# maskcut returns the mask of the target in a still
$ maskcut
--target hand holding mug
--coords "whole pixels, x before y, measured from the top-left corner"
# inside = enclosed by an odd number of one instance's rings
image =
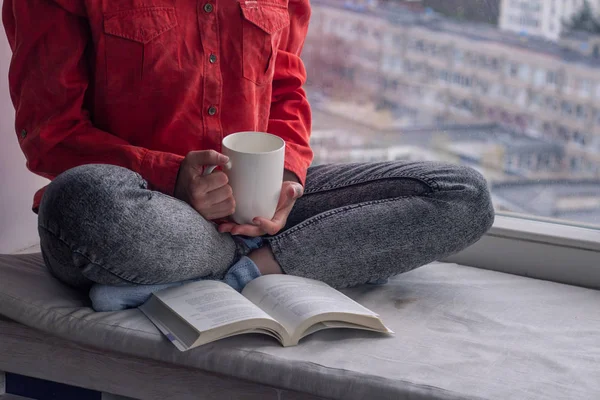
[[[220,165],[227,176],[235,199],[235,211],[231,217],[234,222],[240,225],[251,225],[257,216],[268,220],[273,219],[280,203],[281,192],[284,172],[285,142],[279,137],[271,134],[259,132],[239,132],[225,137],[222,142],[223,154],[228,157],[228,162],[209,166],[204,169],[204,174],[208,177],[213,175],[212,171]]]
[[[229,160],[227,156],[212,150],[206,151],[193,151],[187,154],[180,167],[174,193],[175,197],[188,203],[207,220],[214,220],[227,217],[233,214],[236,206],[228,176],[224,172],[218,171],[207,175],[203,175],[208,165],[217,166],[226,166]]]
[[[285,226],[289,215],[297,199],[303,195],[303,187],[298,183],[290,181],[285,181],[282,186],[281,193],[275,214],[272,219],[261,217],[257,217],[253,219],[252,224],[238,224],[231,222],[227,222],[219,225],[218,231],[222,233],[228,232],[234,235],[242,235],[252,237],[262,236],[267,234],[274,235],[281,231]]]

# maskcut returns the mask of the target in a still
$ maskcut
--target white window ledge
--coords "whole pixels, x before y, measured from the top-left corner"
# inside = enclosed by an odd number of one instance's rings
[[[445,261],[524,276],[580,286],[600,289],[600,230],[595,228],[570,225],[549,220],[530,219],[507,214],[497,216],[493,227],[481,240],[464,251],[445,260]]]

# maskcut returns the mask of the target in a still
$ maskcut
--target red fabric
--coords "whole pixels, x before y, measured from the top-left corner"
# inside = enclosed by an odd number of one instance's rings
[[[250,130],[265,131],[281,136],[287,143],[285,168],[295,173],[303,184],[312,156],[309,144],[311,119],[310,108],[302,88],[306,75],[300,54],[307,31],[310,12],[309,0],[254,0],[197,2],[180,0],[5,0],[3,4],[3,21],[13,53],[9,76],[11,96],[16,109],[16,133],[31,171],[51,179],[68,169],[82,164],[103,163],[123,166],[140,173],[154,189],[172,195],[179,166],[186,153],[193,150],[220,149],[222,137],[235,132]],[[41,190],[34,199],[34,209],[40,204]]]

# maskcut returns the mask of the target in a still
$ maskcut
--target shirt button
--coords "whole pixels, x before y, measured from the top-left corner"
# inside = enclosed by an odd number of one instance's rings
[[[22,139],[26,138],[27,134],[27,131],[24,129],[23,129],[20,134],[20,135]]]
[[[210,54],[209,58],[209,62],[212,64],[216,63],[217,60],[217,56],[213,54]]]
[[[204,11],[207,13],[211,13],[214,9],[213,5],[209,3],[206,3],[204,6]]]
[[[217,108],[214,106],[212,106],[208,108],[208,113],[210,116],[214,116],[217,112]]]

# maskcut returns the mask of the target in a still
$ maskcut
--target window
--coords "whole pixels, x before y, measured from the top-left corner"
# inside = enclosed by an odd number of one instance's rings
[[[540,109],[543,105],[543,97],[541,94],[537,93],[533,93],[531,96],[531,102],[530,106],[532,110],[536,111]]]
[[[513,62],[510,62],[506,64],[506,70],[507,76],[512,77],[517,77],[519,73],[519,66],[517,63]]]
[[[541,68],[537,68],[539,69],[536,69],[534,77],[534,83],[536,86],[540,86],[544,84],[545,78],[545,71]]]
[[[592,84],[591,80],[584,78],[583,78],[579,80],[579,94],[581,97],[588,98],[591,96],[592,92]]]
[[[456,65],[462,65],[464,60],[464,52],[460,49],[454,49],[454,61]]]
[[[562,46],[558,40],[520,35],[483,24],[457,11],[455,20],[448,11],[433,24],[429,15],[416,8],[410,10],[393,2],[360,11],[339,7],[325,0],[314,0],[311,30],[322,32],[327,25],[326,14],[370,35],[370,41],[354,41],[352,37],[342,35],[346,48],[365,60],[358,62],[348,57],[330,65],[309,55],[329,53],[328,41],[318,34],[311,35],[305,45],[304,54],[308,70],[316,76],[308,76],[307,92],[323,99],[313,106],[313,131],[328,130],[334,118],[341,130],[365,140],[349,150],[347,138],[333,139],[324,146],[338,146],[349,151],[335,151],[337,159],[328,160],[324,150],[318,162],[351,161],[365,150],[364,159],[375,159],[389,147],[401,144],[415,149],[414,159],[425,153],[428,160],[461,162],[481,171],[488,179],[498,210],[528,214],[532,217],[560,219],[573,224],[600,224],[600,77],[600,67],[593,54],[575,54]],[[559,17],[563,4],[550,5],[543,1],[510,0],[514,7],[507,7],[506,15],[496,16],[499,21],[515,21],[524,31],[536,27],[560,29]],[[564,201],[564,193],[583,193],[598,200],[585,202],[599,206],[576,208],[576,201]],[[352,72],[336,78],[328,69],[340,67],[347,62],[346,70]],[[326,76],[343,81],[328,85],[321,83]],[[440,131],[445,131],[448,141],[433,140]],[[359,117],[355,107],[366,110]]]
[[[583,121],[587,120],[588,116],[588,114],[585,106],[581,105],[582,104],[577,104],[575,108],[575,114],[577,118],[578,119]]]
[[[562,115],[565,116],[569,117],[570,116],[573,114],[573,107],[571,103],[567,101],[563,101],[561,105]]]
[[[528,82],[530,78],[530,72],[531,70],[529,66],[530,65],[524,64],[520,67],[518,75],[520,77],[518,78],[525,82]]]

